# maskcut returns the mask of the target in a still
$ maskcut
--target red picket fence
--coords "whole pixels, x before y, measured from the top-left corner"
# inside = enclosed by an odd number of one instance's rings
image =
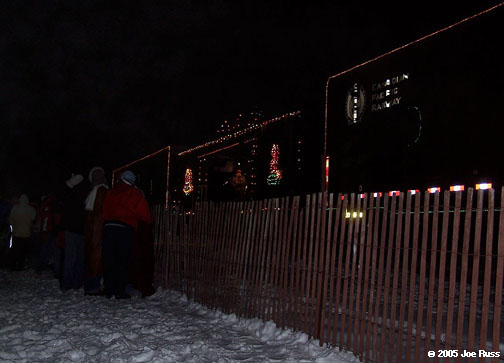
[[[301,331],[332,346],[351,351],[366,362],[411,362],[448,360],[463,361],[462,351],[500,353],[500,358],[491,358],[494,363],[504,358],[502,313],[504,266],[504,187],[499,207],[495,207],[495,190],[457,192],[404,194],[380,197],[369,194],[349,195],[317,194],[259,201],[237,202],[205,202],[197,205],[194,211],[155,209],[156,285],[180,291],[203,305],[248,318],[256,317],[273,321],[280,327]],[[429,358],[428,351],[435,351],[435,358]]]

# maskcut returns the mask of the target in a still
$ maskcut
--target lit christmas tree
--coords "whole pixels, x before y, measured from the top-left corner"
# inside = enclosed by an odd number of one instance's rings
[[[282,172],[279,168],[278,164],[279,156],[279,147],[277,144],[273,144],[272,148],[271,153],[272,158],[270,162],[270,171],[269,175],[267,179],[267,184],[271,186],[278,185],[280,184],[280,180],[282,179]]]
[[[192,170],[188,168],[187,167],[185,174],[185,179],[184,183],[183,192],[186,194],[184,195],[188,195],[193,192],[194,188],[193,185]]]

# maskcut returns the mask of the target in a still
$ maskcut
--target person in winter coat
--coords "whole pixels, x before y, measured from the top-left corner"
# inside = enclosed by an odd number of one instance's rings
[[[131,297],[124,291],[128,283],[129,269],[132,247],[136,238],[135,234],[138,227],[138,222],[143,221],[150,224],[153,220],[146,200],[142,192],[135,187],[135,181],[136,177],[132,171],[126,170],[121,175],[118,185],[113,188],[106,194],[103,206],[103,216],[104,226],[102,247],[105,294],[109,299],[114,294],[117,300]]]
[[[22,194],[19,199],[18,203],[14,205],[10,213],[9,222],[12,226],[12,235],[13,239],[12,252],[13,257],[12,262],[14,270],[24,270],[32,231],[32,226],[36,216],[36,210],[29,203],[29,199],[26,194]]]
[[[91,189],[85,200],[85,205],[86,215],[84,227],[85,243],[85,272],[84,287],[85,295],[98,295],[101,293],[100,288],[100,284],[102,276],[102,239],[103,225],[102,214],[103,202],[108,189],[104,169],[100,167],[93,167],[89,173],[89,180],[91,184]]]
[[[44,194],[41,198],[41,202],[39,207],[40,227],[40,252],[38,258],[37,264],[35,269],[36,273],[40,273],[49,266],[49,262],[53,259],[56,240],[53,233],[53,215],[52,206],[54,199],[50,194]]]
[[[63,272],[61,282],[61,289],[65,291],[73,288],[77,290],[83,286],[84,274],[84,220],[85,216],[84,203],[87,191],[81,174],[76,174],[66,181],[62,202],[62,216],[61,227],[64,232],[64,245]]]

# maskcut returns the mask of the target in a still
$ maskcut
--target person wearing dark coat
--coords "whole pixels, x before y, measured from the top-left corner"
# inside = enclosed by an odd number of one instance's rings
[[[63,273],[61,281],[61,289],[64,291],[71,289],[79,289],[83,286],[84,274],[84,220],[85,216],[84,203],[86,195],[86,188],[84,184],[82,175],[78,174],[73,176],[66,181],[66,189],[62,201],[62,216],[61,227],[64,232],[64,246]]]
[[[131,297],[125,292],[128,282],[130,263],[132,248],[134,244],[139,221],[142,221],[149,224],[153,222],[153,219],[149,209],[148,204],[142,192],[135,187],[135,176],[132,171],[126,170],[121,175],[118,185],[107,192],[103,205],[103,214],[104,226],[102,247],[105,293],[106,297],[111,298],[114,294],[116,299],[122,299]]]
[[[85,243],[85,269],[84,290],[86,295],[98,295],[101,293],[102,265],[102,241],[103,225],[102,214],[103,202],[108,189],[104,169],[100,167],[93,167],[89,173],[89,180],[91,184],[91,189],[85,201],[85,205],[86,215],[84,227]]]

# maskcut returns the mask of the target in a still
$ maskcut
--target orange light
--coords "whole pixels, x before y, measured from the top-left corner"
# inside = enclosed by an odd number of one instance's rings
[[[464,185],[456,185],[454,186],[450,186],[450,190],[451,192],[464,191],[465,188]]]
[[[428,193],[435,194],[433,193],[438,193],[442,190],[441,189],[440,187],[432,187],[427,189]]]
[[[492,183],[483,183],[479,184],[476,184],[476,190],[487,190],[492,188]]]
[[[329,156],[326,156],[325,165],[325,190],[328,191],[329,177]]]
[[[389,191],[389,194],[387,195],[392,196],[398,196],[400,195],[400,191]]]

